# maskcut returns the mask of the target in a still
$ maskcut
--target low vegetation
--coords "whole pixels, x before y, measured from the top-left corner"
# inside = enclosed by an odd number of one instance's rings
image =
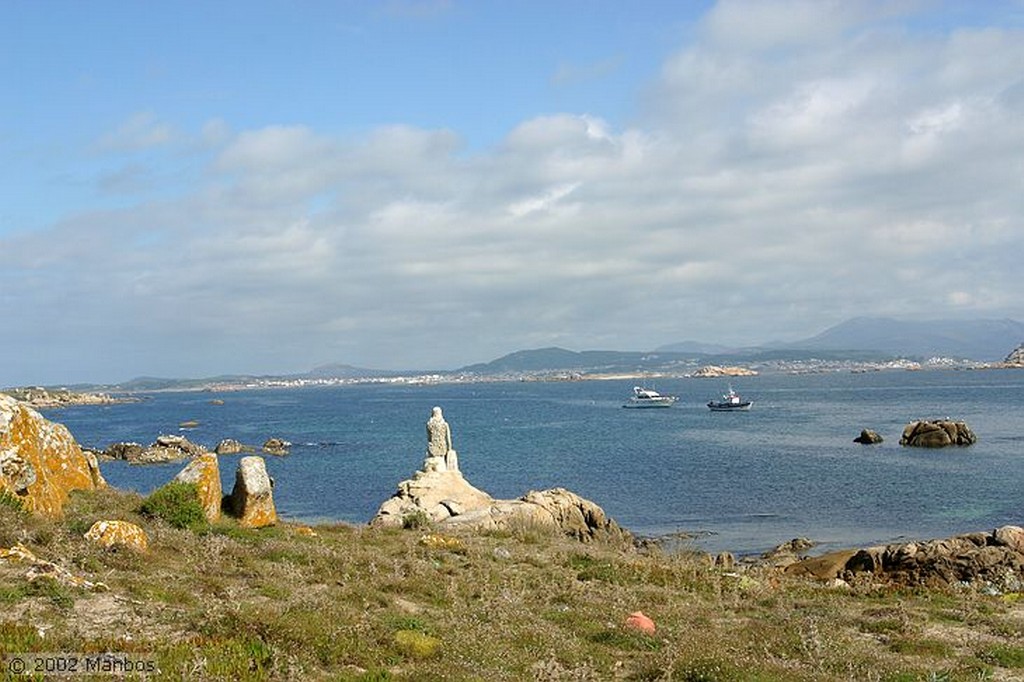
[[[28,582],[23,564],[0,562],[0,652],[126,652],[153,657],[160,672],[146,679],[333,680],[655,680],[710,681],[876,680],[889,682],[1024,679],[1024,601],[1017,595],[987,595],[971,589],[943,591],[898,588],[865,582],[839,588],[789,578],[766,569],[727,571],[713,568],[697,554],[630,551],[574,542],[530,528],[455,538],[438,528],[379,529],[338,524],[311,529],[287,524],[247,531],[230,520],[186,531],[175,515],[143,514],[139,496],[104,490],[74,495],[62,522],[48,522],[0,503],[0,547],[20,542],[31,552],[93,582],[104,582],[108,591],[85,591],[43,578]],[[138,523],[150,536],[148,553],[98,548],[81,535],[95,520],[115,518]],[[653,636],[624,627],[625,618],[636,610],[645,612],[658,626]]]

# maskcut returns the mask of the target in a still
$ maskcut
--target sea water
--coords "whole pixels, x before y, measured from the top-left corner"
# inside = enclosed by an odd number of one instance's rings
[[[266,456],[279,515],[289,520],[366,523],[384,500],[422,465],[426,444],[425,423],[434,404],[443,407],[463,473],[472,484],[499,498],[515,498],[530,490],[562,486],[598,503],[623,526],[642,536],[686,535],[698,549],[758,553],[796,536],[809,537],[823,549],[944,536],[1024,521],[1024,371],[990,370],[765,375],[732,379],[734,389],[755,404],[750,412],[711,412],[705,405],[728,388],[725,379],[657,379],[653,388],[681,399],[669,409],[622,409],[636,380],[471,383],[416,385],[376,384],[221,392],[173,392],[148,394],[141,402],[108,406],[83,406],[46,411],[48,417],[66,424],[81,444],[101,449],[116,441],[152,442],[160,433],[180,433],[211,449],[224,437],[258,446],[271,436],[294,443],[287,457]],[[945,418],[964,419],[980,438],[976,445],[932,450],[900,447],[899,436],[909,420]],[[100,464],[110,484],[145,494],[171,479],[183,464],[137,466],[115,461]],[[238,456],[222,456],[221,472],[226,492],[232,487]],[[868,447],[852,442],[862,428],[875,429],[886,441]],[[198,428],[180,431],[180,422],[198,420]]]

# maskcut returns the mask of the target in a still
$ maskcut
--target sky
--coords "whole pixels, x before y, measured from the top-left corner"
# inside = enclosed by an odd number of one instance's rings
[[[645,351],[684,340],[746,345],[806,338],[851,317],[865,315],[920,319],[1024,318],[1020,271],[1024,236],[1024,0],[973,2],[798,0],[655,1],[324,0],[144,3],[119,1],[0,0],[0,385],[114,383],[138,376],[191,377],[302,372],[332,362],[379,369],[451,369],[532,347]]]

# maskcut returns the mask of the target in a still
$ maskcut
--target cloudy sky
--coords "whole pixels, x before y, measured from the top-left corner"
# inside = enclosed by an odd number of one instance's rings
[[[1024,319],[1021,269],[1024,235],[1024,3],[757,0],[712,2],[337,0],[155,3],[45,0],[0,4],[0,385],[121,381],[140,375],[175,376],[297,372],[331,361],[378,368],[452,368],[526,348],[647,350],[684,339],[747,344],[807,337],[852,316]]]

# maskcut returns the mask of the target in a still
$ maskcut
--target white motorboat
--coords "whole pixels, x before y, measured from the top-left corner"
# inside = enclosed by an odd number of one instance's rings
[[[655,390],[637,386],[633,388],[634,395],[622,406],[629,408],[647,408],[660,407],[665,408],[670,407],[679,399],[675,396],[662,395]]]

